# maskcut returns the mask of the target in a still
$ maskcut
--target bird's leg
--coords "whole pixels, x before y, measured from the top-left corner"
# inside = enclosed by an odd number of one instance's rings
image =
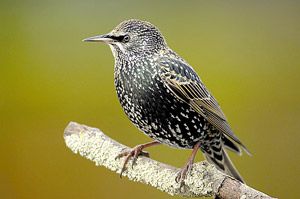
[[[139,145],[136,146],[129,151],[124,152],[118,155],[117,158],[119,158],[125,156],[126,156],[120,173],[120,177],[122,178],[122,174],[125,169],[125,167],[130,157],[133,156],[132,164],[132,168],[135,163],[139,155],[143,155],[144,156],[149,157],[149,153],[147,152],[145,152],[141,151],[145,148],[151,147],[152,146],[159,145],[160,143],[156,141],[153,141],[151,142]]]
[[[178,174],[176,178],[176,182],[179,182],[180,184],[180,190],[181,188],[184,184],[184,180],[187,172],[189,172],[190,175],[191,173],[194,161],[195,156],[200,146],[201,142],[199,140],[199,143],[198,141],[194,147],[193,151],[191,155],[188,159],[186,163],[182,169]]]

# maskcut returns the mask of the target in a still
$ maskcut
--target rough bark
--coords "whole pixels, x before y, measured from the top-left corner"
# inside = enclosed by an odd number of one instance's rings
[[[174,180],[181,169],[161,163],[146,157],[140,156],[132,169],[130,160],[122,176],[127,176],[131,180],[138,181],[150,185],[171,195],[175,194],[185,197],[215,197],[221,199],[233,199],[237,198],[246,199],[250,198],[261,199],[272,198],[266,195],[247,186],[219,171],[212,165],[206,162],[206,161],[195,163],[191,174],[186,177],[184,186],[179,191],[179,184]],[[125,158],[116,158],[118,154],[130,149],[130,148],[119,143],[107,136],[101,131],[99,129],[90,127],[73,122],[70,122],[64,132],[64,137],[66,144],[74,153],[78,153],[82,156],[96,163],[96,165],[101,165],[113,171],[119,172],[124,159]]]

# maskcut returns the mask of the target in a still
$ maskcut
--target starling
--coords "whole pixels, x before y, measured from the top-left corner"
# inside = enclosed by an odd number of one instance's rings
[[[118,157],[126,156],[121,171],[121,176],[130,157],[133,156],[133,165],[139,155],[149,156],[148,152],[143,152],[142,149],[159,144],[163,144],[174,148],[193,149],[192,153],[176,179],[182,187],[187,172],[191,172],[193,162],[198,148],[202,151],[207,161],[215,165],[220,170],[244,183],[244,181],[232,163],[226,151],[228,149],[240,155],[241,155],[241,150],[237,143],[250,155],[250,153],[234,133],[227,122],[227,119],[216,100],[204,85],[197,74],[189,64],[172,50],[168,46],[160,31],[153,25],[147,22],[134,19],[124,21],[114,28],[110,33],[85,39],[82,41],[95,42],[102,42],[109,45],[115,58],[114,79],[117,94],[121,105],[125,113],[132,123],[142,132],[154,140],[149,143],[138,145],[128,152],[121,153]]]

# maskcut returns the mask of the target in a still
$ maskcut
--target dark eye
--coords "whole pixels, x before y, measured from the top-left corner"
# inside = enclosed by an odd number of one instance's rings
[[[129,41],[130,40],[130,36],[129,35],[125,35],[123,39],[123,43],[124,41],[125,43]]]

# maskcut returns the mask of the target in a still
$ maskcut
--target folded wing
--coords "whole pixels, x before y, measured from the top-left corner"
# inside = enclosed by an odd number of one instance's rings
[[[194,70],[187,63],[175,58],[165,57],[160,57],[158,60],[159,70],[159,74],[162,79],[169,90],[177,96],[178,98],[187,103],[217,129],[236,142],[243,147],[243,148],[250,156],[250,153],[247,149],[237,137],[234,133],[231,128],[227,122],[227,119],[216,100],[204,85]]]

